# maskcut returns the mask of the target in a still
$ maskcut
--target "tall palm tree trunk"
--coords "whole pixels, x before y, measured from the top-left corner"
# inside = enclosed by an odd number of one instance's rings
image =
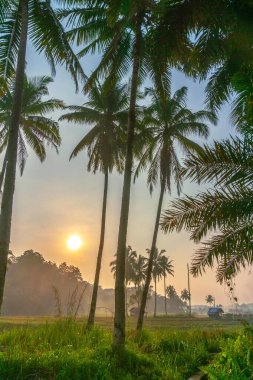
[[[138,310],[140,306],[140,284],[138,280],[137,293],[138,291],[137,296],[137,300]]]
[[[113,344],[115,348],[120,351],[125,348],[125,265],[126,243],[128,222],[131,184],[133,157],[133,150],[134,136],[136,121],[136,102],[140,64],[141,45],[142,35],[141,27],[143,15],[138,20],[136,27],[135,40],[133,51],[133,65],[131,85],[130,103],[129,107],[127,141],[124,177],[122,198],[120,220],[118,236],[116,267],[115,292],[115,314],[114,323]]]
[[[156,276],[154,277],[155,289],[155,296],[154,311],[154,317],[156,317],[157,305],[157,283]]]
[[[164,296],[165,304],[164,302],[165,310],[165,315],[167,315],[167,305],[166,290],[166,274],[165,271],[163,277],[164,275]]]
[[[9,248],[10,241],[11,225],[13,202],[15,186],[18,136],[22,103],[23,86],[24,82],[26,49],[27,43],[28,21],[28,0],[21,0],[21,32],[16,71],[12,113],[11,117],[7,151],[7,164],[4,185],[1,208],[0,219],[0,310],[2,305],[5,280],[6,271]]]
[[[100,240],[97,258],[95,277],[93,287],[92,297],[91,302],[87,326],[88,329],[92,327],[94,324],[95,315],[97,299],[97,295],[98,291],[99,281],[101,266],[102,257],[104,245],[105,230],[106,216],[107,203],[108,185],[108,168],[105,169],[104,178],[104,191],[103,195],[102,216],[101,225]]]
[[[6,151],[2,167],[2,170],[0,174],[0,193],[2,190],[2,188],[5,175],[7,164],[7,151]]]
[[[127,301],[128,297],[128,293],[127,286],[128,282],[126,280],[125,285],[125,314],[127,317],[128,313],[128,305]]]
[[[138,320],[137,325],[137,330],[141,330],[143,326],[143,322],[148,293],[152,274],[153,265],[154,257],[156,246],[160,218],[163,200],[164,195],[165,191],[165,182],[163,181],[161,185],[159,200],[158,204],[157,213],[154,230],[152,242],[149,259],[147,273],[146,279],[142,295],[141,304]]]

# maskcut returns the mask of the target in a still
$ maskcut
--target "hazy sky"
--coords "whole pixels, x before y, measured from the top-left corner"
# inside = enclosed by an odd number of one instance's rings
[[[30,153],[23,177],[17,176],[11,243],[11,249],[18,256],[28,249],[33,249],[40,252],[48,260],[54,261],[58,264],[64,261],[79,267],[85,280],[93,282],[100,228],[103,182],[103,175],[99,173],[94,175],[86,171],[87,157],[85,152],[69,163],[69,156],[75,146],[88,130],[87,126],[72,125],[62,122],[61,127],[62,145],[58,155],[49,149],[46,161],[42,164]],[[146,184],[146,177],[144,173],[132,187],[128,237],[127,242],[139,253],[144,254],[151,242],[158,197],[158,192],[155,190],[151,199]],[[110,271],[109,264],[116,250],[122,186],[122,177],[114,173],[109,178],[108,210],[104,253],[100,284],[104,287],[114,287],[114,280]],[[159,231],[158,248],[165,249],[174,262],[175,268],[175,277],[166,279],[168,283],[174,285],[178,292],[187,286],[187,278],[186,265],[190,260],[196,246],[189,239],[189,235],[185,233],[166,235]],[[204,303],[205,296],[209,293],[214,294],[217,303],[227,304],[231,302],[224,288],[216,283],[214,274],[209,271],[205,276],[192,280],[192,296],[193,304]],[[76,95],[74,86],[69,75],[62,68],[58,68],[55,82],[50,85],[50,96],[60,98],[67,104],[81,104],[86,100],[81,92]],[[204,84],[195,83],[176,72],[172,80],[174,90],[184,85],[189,87],[188,106],[194,110],[203,108],[204,96]],[[27,76],[50,75],[50,70],[43,57],[37,56],[29,46],[27,57]],[[227,105],[220,114],[218,127],[211,127],[211,139],[223,138],[235,133],[229,122],[229,108]],[[240,302],[252,302],[252,277],[248,270],[238,277],[237,292]],[[79,251],[73,252],[68,249],[66,242],[70,234],[78,234],[85,242]],[[95,56],[83,60],[85,72],[89,74],[98,60]],[[197,186],[186,182],[182,193],[192,194],[197,191]],[[167,208],[170,198],[167,194],[163,209]],[[159,292],[163,291],[162,281],[158,287]],[[59,113],[55,113],[54,118],[58,119]]]

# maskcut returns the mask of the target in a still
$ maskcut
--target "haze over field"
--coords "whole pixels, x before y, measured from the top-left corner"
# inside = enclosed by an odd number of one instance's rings
[[[32,153],[23,176],[17,179],[14,206],[13,229],[11,241],[11,249],[17,255],[30,248],[42,253],[45,258],[60,263],[64,261],[79,267],[85,280],[93,282],[100,226],[102,197],[103,175],[99,173],[96,176],[86,171],[87,157],[85,153],[81,154],[69,163],[69,157],[75,145],[87,131],[88,127],[61,122],[62,145],[58,156],[53,150],[48,150],[48,157],[42,165]],[[146,177],[145,172],[132,187],[128,242],[138,253],[144,254],[146,248],[150,247],[157,204],[158,194],[156,188],[151,199],[146,184]],[[108,203],[108,211],[104,255],[100,282],[102,287],[114,287],[114,280],[109,267],[109,262],[113,259],[116,249],[118,226],[123,177],[115,173],[110,177]],[[184,232],[179,234],[165,235],[160,231],[158,238],[158,249],[165,249],[174,262],[175,266],[175,277],[167,280],[179,290],[187,286],[186,265],[190,260],[196,246],[189,239],[189,235]],[[192,279],[192,298],[193,304],[204,303],[205,296],[210,292],[215,295],[218,303],[226,304],[230,303],[226,289],[216,283],[215,274],[210,271],[201,278]],[[50,96],[60,98],[67,104],[82,104],[86,99],[80,91],[77,95],[70,77],[63,69],[58,68],[55,82],[49,86]],[[188,106],[194,110],[203,107],[204,95],[204,83],[195,83],[176,72],[173,78],[173,88],[176,89],[184,85],[189,86],[188,101]],[[211,128],[210,140],[224,138],[236,133],[229,122],[229,106],[223,108],[219,116],[218,126]],[[252,276],[247,269],[243,274],[238,276],[236,291],[240,303],[252,302]],[[50,71],[43,58],[37,59],[29,47],[27,59],[28,64],[27,71],[27,76],[50,75]],[[78,234],[84,243],[78,251],[70,251],[67,245],[67,238],[73,234]],[[97,58],[93,57],[83,60],[85,72],[89,74],[97,62]],[[183,188],[183,193],[193,194],[197,186],[186,182]],[[169,195],[166,195],[164,206],[168,205]],[[162,292],[162,281],[158,286],[158,292]],[[59,114],[55,112],[54,119]]]

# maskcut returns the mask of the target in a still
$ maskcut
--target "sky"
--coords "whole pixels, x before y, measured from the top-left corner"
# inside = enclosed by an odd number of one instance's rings
[[[29,248],[41,253],[46,259],[58,263],[65,262],[79,267],[85,280],[93,283],[99,239],[103,188],[103,176],[100,172],[95,175],[87,172],[87,156],[85,152],[69,162],[69,156],[76,145],[89,129],[87,125],[79,126],[65,122],[60,122],[62,145],[58,155],[48,147],[47,160],[42,164],[30,151],[23,177],[17,174],[11,240],[11,249],[15,255],[19,255]],[[144,255],[151,242],[158,199],[158,190],[154,191],[151,198],[146,185],[146,176],[144,172],[132,187],[127,244],[139,253]],[[123,177],[114,172],[109,178],[109,188],[105,244],[100,283],[103,288],[114,287],[114,281],[109,265],[116,251]],[[165,249],[174,263],[176,276],[167,278],[167,284],[174,285],[179,294],[187,285],[187,266],[197,246],[191,241],[188,233],[166,235],[160,231],[157,244],[159,249]],[[191,278],[192,304],[204,304],[206,295],[211,294],[215,296],[216,302],[225,305],[232,303],[225,287],[216,283],[215,274],[209,270],[200,278]],[[50,97],[60,98],[68,105],[81,105],[87,100],[81,92],[75,94],[75,88],[69,74],[62,68],[58,68],[54,83],[49,86]],[[204,83],[194,82],[177,71],[173,76],[173,91],[185,85],[189,88],[188,97],[188,107],[195,111],[204,107]],[[229,121],[229,106],[225,105],[220,112],[218,126],[210,126],[210,140],[226,138],[235,132]],[[27,56],[27,76],[51,75],[50,69],[43,57],[37,55],[29,44]],[[239,299],[239,303],[252,302],[252,276],[248,268],[236,280],[236,294]],[[78,251],[71,251],[67,245],[67,238],[73,234],[78,234],[84,243]],[[98,62],[98,56],[84,58],[83,63],[85,73],[89,74]],[[183,194],[194,194],[199,190],[198,186],[187,181],[183,188]],[[163,206],[165,210],[176,195],[174,191],[171,196],[166,195]],[[158,292],[163,293],[163,285],[161,281],[158,286]],[[61,113],[57,112],[51,117],[57,120]],[[182,151],[178,156],[183,157]]]

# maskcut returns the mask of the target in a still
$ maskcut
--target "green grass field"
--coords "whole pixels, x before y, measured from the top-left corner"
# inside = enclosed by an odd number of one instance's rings
[[[203,316],[194,316],[192,317],[180,315],[173,315],[169,316],[157,316],[156,318],[150,317],[146,318],[144,321],[145,328],[153,330],[164,328],[189,329],[193,328],[208,329],[215,329],[220,328],[224,329],[234,327],[238,327],[242,326],[241,320],[240,318],[228,319],[213,319]],[[34,325],[39,325],[47,323],[54,323],[57,319],[53,317],[27,316],[18,316],[16,317],[0,317],[0,329],[17,326]],[[113,327],[113,317],[96,317],[96,325],[110,329]],[[136,328],[137,319],[132,317],[127,318],[127,328],[132,329]],[[77,323],[85,323],[85,318],[77,318]]]
[[[135,330],[136,319],[130,318],[127,322],[127,348],[124,358],[120,366],[111,345],[112,339],[112,318],[97,318],[96,326],[91,332],[86,332],[84,320],[80,319],[74,321],[40,317],[0,317],[0,380],[7,380],[36,380],[161,380],[186,380],[199,369],[209,364],[215,354],[223,350],[229,344],[236,341],[243,330],[241,323],[235,320],[212,320],[205,318],[200,318],[180,316],[165,317],[149,318],[145,319],[145,328],[140,337]],[[231,377],[208,377],[212,379],[222,379],[229,380]]]

